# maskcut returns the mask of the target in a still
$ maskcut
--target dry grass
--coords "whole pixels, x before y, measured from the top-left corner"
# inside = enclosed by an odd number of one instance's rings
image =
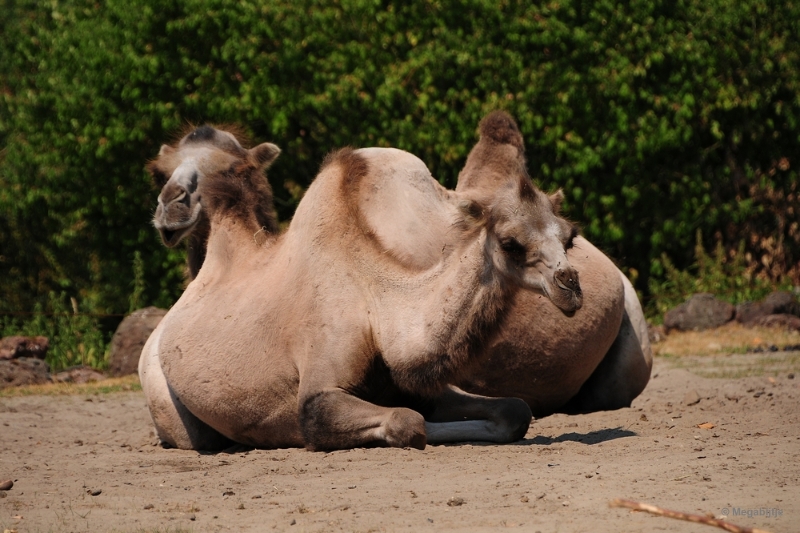
[[[729,323],[722,327],[712,330],[693,332],[672,332],[661,341],[653,345],[654,355],[669,357],[723,355],[734,353],[744,353],[751,349],[760,347],[766,349],[772,346],[781,347],[800,344],[800,332],[774,328],[755,327],[751,328],[743,326],[737,323]]]
[[[100,381],[83,384],[57,383],[16,387],[11,387],[0,390],[0,397],[13,397],[35,395],[57,396],[79,394],[101,394],[125,391],[141,391],[141,386],[138,377],[136,374],[118,378],[110,378]]]
[[[777,328],[766,328],[762,327],[748,328],[736,323],[730,323],[714,330],[686,332],[674,332],[666,336],[662,341],[653,344],[654,355],[663,358],[669,367],[685,369],[693,373],[704,377],[727,378],[738,378],[756,376],[784,376],[800,372],[800,351],[785,351],[771,352],[770,347],[781,348],[800,345],[800,333]],[[760,347],[763,351],[755,354],[752,350]]]

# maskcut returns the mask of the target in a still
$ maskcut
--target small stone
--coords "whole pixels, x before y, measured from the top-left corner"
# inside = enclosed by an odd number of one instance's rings
[[[239,503],[239,505],[237,507],[238,510],[244,510],[245,508],[245,507],[243,503]]]
[[[195,521],[196,519],[196,518],[195,514],[190,514],[188,517],[190,521]]]
[[[529,498],[526,496],[522,496],[520,499],[520,500],[522,503],[526,503],[529,502]]]
[[[7,481],[0,482],[0,490],[5,491],[9,490],[12,488],[14,484],[12,480],[5,480]]]
[[[700,402],[701,398],[695,389],[687,392],[683,399],[683,403],[688,406],[694,405]]]
[[[91,489],[86,491],[92,496],[97,496],[101,494],[102,493],[102,489],[95,489],[91,490]]]
[[[147,503],[144,507],[145,510],[149,510],[154,508],[154,505],[150,503],[148,505]]]
[[[463,505],[465,502],[464,498],[458,497],[452,497],[447,501],[447,505],[452,507],[459,506]]]
[[[789,373],[787,377],[789,378],[787,379],[794,379],[795,376],[794,373]]]
[[[294,525],[296,524],[296,520],[294,519],[292,519],[290,523],[290,525]]]

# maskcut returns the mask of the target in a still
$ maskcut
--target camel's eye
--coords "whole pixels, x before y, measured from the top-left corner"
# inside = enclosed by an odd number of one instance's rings
[[[505,252],[510,256],[515,259],[520,259],[524,258],[526,251],[524,247],[514,238],[508,238],[501,241],[501,249]]]

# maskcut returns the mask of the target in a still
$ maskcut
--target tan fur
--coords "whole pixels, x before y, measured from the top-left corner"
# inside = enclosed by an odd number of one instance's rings
[[[143,352],[140,374],[159,436],[169,444],[192,449],[225,438],[259,447],[306,446],[316,450],[375,444],[424,447],[426,439],[485,439],[506,442],[525,434],[531,411],[519,400],[494,400],[468,395],[448,385],[485,352],[484,347],[496,335],[515,292],[522,287],[548,294],[565,313],[574,313],[583,302],[576,276],[563,249],[571,235],[571,225],[554,214],[554,205],[519,172],[509,173],[499,194],[479,198],[436,189],[435,195],[423,195],[422,209],[392,199],[416,196],[433,181],[423,163],[409,154],[392,149],[343,150],[330,157],[301,202],[287,232],[261,243],[252,237],[261,230],[253,201],[270,202],[271,196],[258,192],[256,176],[275,156],[255,164],[250,156],[264,145],[238,154],[227,149],[224,133],[199,128],[151,164],[152,172],[170,176],[164,186],[196,187],[196,197],[177,194],[192,214],[202,209],[210,224],[205,262],[196,277],[162,321]],[[439,239],[443,245],[430,265],[422,265],[386,247],[386,227],[374,225],[375,215],[362,202],[367,195],[386,207],[385,217],[404,220],[399,243],[415,238],[412,232],[430,212],[447,225]],[[521,169],[518,155],[506,153],[493,158],[493,165]],[[491,431],[478,434],[463,420],[468,417],[490,420]],[[163,217],[156,227],[192,229]],[[240,200],[231,202],[231,186]],[[251,202],[248,210],[237,202]]]

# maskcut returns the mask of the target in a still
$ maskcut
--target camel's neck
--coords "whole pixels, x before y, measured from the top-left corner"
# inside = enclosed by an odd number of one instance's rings
[[[484,347],[499,328],[516,287],[500,277],[488,252],[486,230],[481,230],[480,235],[465,246],[451,254],[440,266],[440,270],[421,289],[425,294],[410,312],[414,341],[406,337],[403,357],[394,376],[399,385],[408,390],[424,394],[436,392],[443,384],[453,382],[468,365],[485,351]]]
[[[278,237],[275,233],[265,232],[263,228],[258,226],[258,222],[254,216],[243,218],[231,216],[211,216],[209,236],[205,248],[205,256],[200,270],[197,274],[198,278],[215,277],[249,270],[241,266],[257,257],[262,257],[264,250],[273,246]]]
[[[203,222],[195,230],[190,238],[187,261],[191,281],[196,278],[207,257],[209,245],[213,231],[239,235],[246,250],[248,243],[257,246],[273,241],[279,232],[279,228],[270,185],[257,168],[251,168],[249,173],[236,180],[219,180],[207,186],[208,210],[213,214],[205,216]],[[226,249],[228,258],[235,250],[230,249],[229,243],[223,241],[217,236],[217,247]]]

